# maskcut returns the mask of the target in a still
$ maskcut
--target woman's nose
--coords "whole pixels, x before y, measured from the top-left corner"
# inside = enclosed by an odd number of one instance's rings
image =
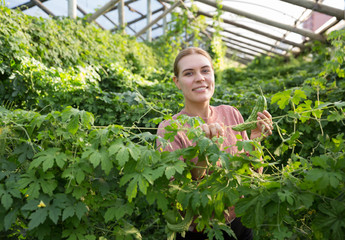
[[[195,80],[198,81],[204,81],[205,79],[204,75],[200,72],[196,72],[195,76]]]

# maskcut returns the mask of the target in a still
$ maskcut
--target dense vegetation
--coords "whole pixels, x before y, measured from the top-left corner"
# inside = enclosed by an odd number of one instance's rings
[[[238,147],[249,151],[249,155],[232,156],[219,150],[215,141],[207,139],[195,128],[188,129],[188,136],[197,142],[197,146],[170,153],[158,151],[155,146],[157,124],[183,108],[183,97],[171,82],[171,67],[172,59],[180,47],[187,45],[178,33],[187,29],[189,34],[198,36],[203,18],[189,24],[185,16],[173,16],[178,20],[153,47],[128,36],[106,32],[86,23],[82,20],[34,18],[1,6],[0,16],[0,239],[160,239],[164,235],[172,239],[175,233],[166,228],[166,216],[176,215],[176,222],[180,221],[178,211],[192,210],[194,215],[199,215],[198,228],[206,231],[211,238],[221,239],[220,230],[230,231],[224,223],[223,211],[226,207],[235,204],[237,214],[247,226],[255,230],[256,239],[343,239],[345,235],[345,144],[344,140],[345,56],[345,31],[337,31],[328,35],[328,44],[313,43],[309,51],[288,60],[265,57],[256,59],[246,68],[221,68],[222,48],[217,41],[217,35],[208,41],[194,38],[194,45],[201,44],[214,55],[218,83],[212,105],[229,104],[238,108],[246,119],[262,89],[268,101],[270,114],[274,117],[275,132],[259,146],[255,141],[238,141]],[[196,156],[209,159],[212,174],[198,181],[191,180],[190,171],[192,164],[179,161],[180,155],[189,160]],[[179,130],[177,123],[171,126],[165,142]],[[264,174],[260,175],[253,172],[252,167],[265,166]],[[201,121],[191,118],[181,118],[182,122],[188,121],[194,127]],[[222,169],[215,164],[219,158],[222,162]],[[257,161],[262,156],[264,163]]]

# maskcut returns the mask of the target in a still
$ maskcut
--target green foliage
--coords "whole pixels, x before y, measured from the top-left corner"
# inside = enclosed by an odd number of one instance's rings
[[[198,230],[204,230],[210,238],[222,239],[221,231],[232,232],[225,222],[223,213],[229,206],[236,205],[235,211],[245,225],[254,229],[256,239],[343,239],[345,232],[344,184],[345,180],[344,93],[344,31],[333,32],[328,37],[331,45],[313,44],[309,53],[288,61],[284,59],[258,58],[245,69],[227,69],[218,72],[223,78],[216,87],[212,105],[229,104],[238,108],[246,120],[262,90],[275,124],[274,133],[259,145],[256,141],[238,141],[237,148],[246,152],[234,156],[220,150],[215,139],[207,139],[198,128],[201,120],[182,116],[166,128],[167,133],[163,139],[155,135],[157,124],[183,108],[183,97],[170,80],[172,75],[170,68],[174,56],[178,49],[192,43],[186,39],[194,35],[194,44],[218,51],[214,41],[198,39],[204,19],[198,18],[191,22],[187,10],[174,16],[175,21],[166,35],[159,39],[153,50],[149,44],[139,43],[131,37],[102,31],[80,19],[74,20],[64,18],[50,19],[35,18],[1,7],[0,24],[0,118],[0,239],[161,239],[165,234],[170,240],[177,234],[167,227],[167,221],[172,224],[181,223],[187,211],[196,217],[195,223]],[[178,131],[186,131],[187,136],[195,142],[195,146],[173,152],[160,152],[154,144],[157,137],[164,144],[168,144]],[[205,171],[213,173],[199,180],[192,180],[190,170],[195,166],[190,160],[196,157],[209,161]],[[257,174],[254,169],[264,167],[264,174]],[[193,128],[184,129],[185,124],[189,124]],[[185,231],[184,225],[176,230]]]

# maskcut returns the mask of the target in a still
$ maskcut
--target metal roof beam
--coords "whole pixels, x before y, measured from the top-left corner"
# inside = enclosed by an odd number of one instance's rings
[[[221,31],[227,32],[231,34],[235,35],[242,38],[257,42],[258,43],[259,43],[269,46],[273,48],[275,48],[279,49],[283,51],[289,51],[289,49],[285,48],[272,44],[253,38],[243,35],[240,34],[235,32],[230,31],[226,29],[224,29]]]
[[[100,8],[93,14],[87,19],[87,22],[91,22],[98,18],[100,16],[107,12],[116,4],[121,0],[112,0],[110,1]]]
[[[231,47],[231,46],[226,45],[227,48],[232,50],[238,52],[249,55],[250,56],[257,57],[260,56],[249,52],[244,51],[240,49]]]
[[[222,33],[223,40],[229,42],[227,43],[231,43],[230,40],[233,41],[253,47],[257,49],[263,50],[263,51],[267,52],[281,56],[285,57],[286,56],[282,54],[271,50],[269,49],[264,48],[260,46],[255,45],[247,42],[242,41],[238,39],[227,36],[226,36],[223,34]]]
[[[232,60],[242,64],[244,65],[248,65],[252,60],[244,60],[244,58],[240,58],[240,57],[234,54],[226,53],[226,57],[227,57]]]
[[[343,19],[345,19],[345,11],[337,8],[332,7],[315,2],[308,0],[279,0],[281,1],[289,3],[295,5],[303,7],[315,11],[326,14],[330,16],[333,16],[340,20]]]
[[[228,51],[226,53],[226,57],[227,57],[238,62],[248,65],[247,64],[250,62],[254,60],[255,59],[253,59],[242,57],[238,55]]]
[[[284,39],[281,38],[269,33],[265,32],[259,30],[248,26],[243,24],[237,23],[234,21],[229,20],[222,18],[222,20],[223,22],[237,27],[242,28],[247,30],[264,36],[281,42],[287,44],[297,47],[298,47],[301,49],[305,48],[304,47],[304,45]],[[198,14],[203,15],[210,18],[213,18],[213,15],[207,13],[199,10],[198,13]]]
[[[89,14],[78,5],[77,6],[77,10],[78,10],[84,15],[86,15]],[[94,21],[100,28],[104,30],[104,28],[96,21]]]
[[[33,1],[28,1],[30,2],[25,3],[13,8],[14,9],[22,11],[26,10],[35,6],[36,6],[36,3]],[[41,0],[40,2],[42,3],[47,1],[49,0]]]
[[[150,27],[157,23],[157,22],[168,14],[178,6],[181,4],[181,0],[179,0],[175,2],[170,8],[166,10],[159,16],[150,23],[137,33],[136,32],[135,37],[137,37],[141,35],[147,31]]]
[[[43,3],[38,0],[32,0],[32,2],[40,8],[42,9],[40,10],[42,10],[50,16],[55,16],[51,11],[42,4]]]
[[[126,2],[123,4],[129,8],[130,11],[131,9],[132,8],[128,5],[134,2],[139,1],[137,0],[130,0]],[[109,9],[109,12],[117,9],[118,8],[117,4],[116,6],[113,6],[113,7]]]
[[[233,38],[227,37],[223,35],[224,39],[222,40],[231,44],[233,43],[229,41],[233,41],[243,44],[259,49],[276,55],[283,56],[284,56],[283,54],[272,51],[268,49],[263,48],[259,46],[254,45],[249,43],[238,40]]]
[[[308,37],[313,40],[325,41],[325,37],[319,34],[315,34],[313,31],[298,28],[285,24],[273,21],[269,19],[253,14],[237,9],[224,5],[222,5],[222,10],[224,11],[233,13],[253,20],[259,22],[272,26],[289,31],[297,33],[303,36]],[[198,1],[213,7],[217,8],[217,3],[209,0],[198,0]]]
[[[138,13],[142,16],[138,18],[126,23],[126,27],[130,27],[129,28],[131,27],[129,26],[137,22],[146,18],[146,15],[144,15],[140,13]],[[162,8],[156,10],[152,12],[153,15],[163,10],[164,10],[163,6]],[[116,29],[118,28],[114,28],[109,30],[112,32],[118,30]],[[161,25],[157,23],[158,26],[161,27],[162,27]]]
[[[267,56],[267,54],[263,52],[257,50],[244,46],[237,43],[231,42],[229,40],[223,39],[221,39],[225,42],[232,45],[232,46],[236,46],[241,48],[244,49],[257,53],[263,55]],[[227,44],[226,46],[228,46]]]
[[[144,15],[140,13],[142,16],[127,23],[127,26],[135,23],[146,18],[147,15]],[[164,10],[163,6],[162,8],[160,8],[152,12],[152,16],[153,15],[163,10]]]

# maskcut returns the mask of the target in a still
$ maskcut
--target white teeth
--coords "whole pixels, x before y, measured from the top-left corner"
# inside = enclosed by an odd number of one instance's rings
[[[202,90],[202,89],[206,89],[208,87],[202,86],[204,87],[201,87],[193,89],[193,91]]]

